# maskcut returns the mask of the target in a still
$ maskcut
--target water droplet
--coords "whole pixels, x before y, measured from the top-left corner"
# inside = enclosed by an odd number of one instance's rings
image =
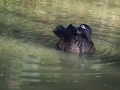
[[[67,16],[62,16],[65,18]]]
[[[87,62],[87,60],[84,61]]]
[[[44,62],[41,63],[44,64]]]
[[[108,84],[103,84],[106,85]]]
[[[101,70],[99,69],[94,69],[97,70]]]
[[[91,12],[93,10],[88,10]]]
[[[102,60],[96,60],[96,62],[100,62]]]
[[[3,74],[0,74],[0,76],[3,76]]]
[[[98,78],[98,77],[102,77],[100,76],[94,76]]]
[[[69,82],[68,80],[67,82]]]

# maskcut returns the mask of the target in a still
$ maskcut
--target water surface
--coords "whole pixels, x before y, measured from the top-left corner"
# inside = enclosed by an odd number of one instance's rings
[[[120,66],[120,33],[120,1],[118,0],[110,1],[112,0],[52,0],[1,0],[0,3],[0,90],[75,90],[119,90],[120,88],[120,70],[119,72]],[[92,37],[94,43],[96,48],[96,52],[93,56],[89,57],[72,54],[57,50],[56,45],[58,38],[54,35],[52,31],[57,25],[61,24],[66,27],[70,24],[77,26],[83,23],[86,23],[91,27],[93,32]]]

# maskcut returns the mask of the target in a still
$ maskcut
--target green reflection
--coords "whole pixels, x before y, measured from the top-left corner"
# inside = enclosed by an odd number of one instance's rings
[[[120,65],[119,61],[120,57],[119,58],[120,50],[119,52],[120,36],[120,9],[119,11],[120,5],[120,1],[118,0],[110,1],[112,0],[0,0],[0,90],[20,89],[21,90],[30,90],[34,89],[39,90],[74,90],[72,89],[81,90],[119,90],[120,88],[119,82],[120,78],[119,65]],[[93,40],[96,46],[97,51],[92,58],[80,57],[78,55],[70,54],[65,53],[61,51],[57,51],[55,47],[56,47],[57,38],[53,34],[52,30],[59,24],[66,26],[71,23],[75,25],[78,25],[82,23],[87,23],[93,30]]]

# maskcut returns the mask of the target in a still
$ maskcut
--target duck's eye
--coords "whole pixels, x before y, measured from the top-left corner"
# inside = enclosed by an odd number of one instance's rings
[[[85,26],[83,25],[81,25],[81,28],[85,29]]]

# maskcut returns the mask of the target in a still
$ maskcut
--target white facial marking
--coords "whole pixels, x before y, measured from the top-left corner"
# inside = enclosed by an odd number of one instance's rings
[[[83,25],[80,26],[84,29],[85,29],[85,26]]]

